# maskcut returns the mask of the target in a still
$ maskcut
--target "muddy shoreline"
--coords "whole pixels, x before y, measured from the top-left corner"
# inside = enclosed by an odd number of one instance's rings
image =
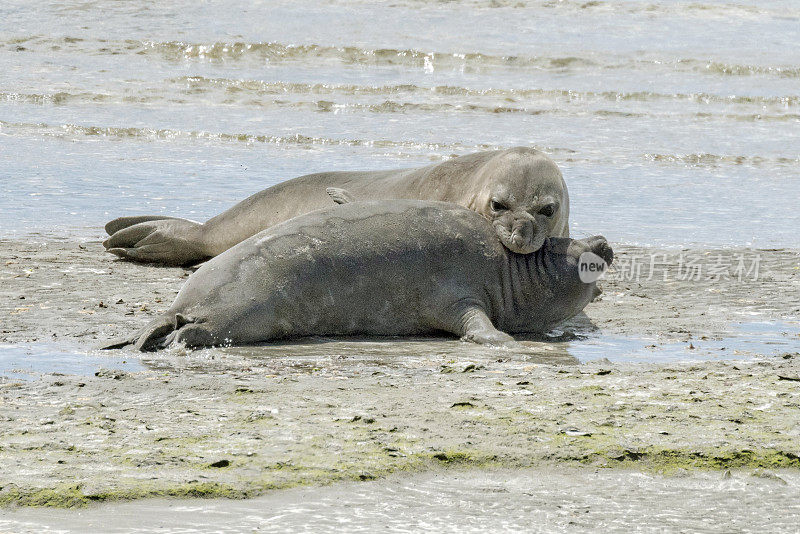
[[[800,337],[792,331],[777,334],[784,342],[770,354],[744,354],[732,361],[731,350],[710,342],[731,337],[731,324],[743,317],[795,321],[800,312],[800,254],[794,250],[700,250],[664,251],[615,246],[618,262],[661,254],[674,259],[678,253],[705,258],[759,255],[758,280],[683,280],[671,262],[655,276],[629,280],[620,275],[603,281],[604,295],[555,339],[524,341],[535,355],[518,355],[449,340],[391,341],[313,340],[267,347],[214,349],[190,352],[179,349],[143,356],[141,371],[123,371],[111,365],[89,376],[42,372],[19,378],[0,378],[0,505],[82,506],[94,502],[156,497],[251,497],[279,488],[381,478],[389,474],[453,468],[610,467],[669,473],[685,469],[800,469]],[[23,239],[0,239],[0,345],[43,343],[86,349],[130,333],[167,307],[190,270],[133,265],[104,254],[98,240],[44,235]],[[660,345],[684,344],[687,356],[709,344],[712,358],[701,361],[658,363],[613,363],[603,359],[576,365],[569,339],[599,332],[651,338],[656,353]],[[114,358],[140,359],[134,352],[114,351]]]
[[[527,469],[439,470],[411,475],[400,473],[370,482],[344,482],[322,487],[307,486],[277,491],[252,499],[151,499],[90,506],[86,508],[58,510],[26,507],[6,509],[0,519],[0,533],[6,529],[17,534],[104,532],[108,534],[157,531],[163,534],[269,532],[453,532],[463,533],[512,532],[563,533],[586,532],[711,532],[748,534],[796,532],[800,503],[800,470],[736,472],[700,471],[661,475],[626,469],[558,468]]]

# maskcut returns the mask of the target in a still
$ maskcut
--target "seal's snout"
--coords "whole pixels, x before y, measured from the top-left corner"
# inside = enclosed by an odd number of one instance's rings
[[[596,235],[591,237],[583,239],[579,241],[582,245],[582,250],[585,251],[591,252],[602,259],[606,264],[610,266],[614,257],[613,250],[606,239],[606,238],[601,235]]]
[[[494,220],[494,225],[501,240],[508,249],[516,253],[523,254],[528,254],[534,252],[540,248],[546,236],[540,234],[532,217],[526,213],[522,216],[516,217],[514,213],[509,213],[505,216]]]
[[[532,252],[532,239],[535,233],[533,221],[523,218],[518,218],[513,221],[511,227],[511,244],[513,245],[512,250],[522,253],[527,253]]]

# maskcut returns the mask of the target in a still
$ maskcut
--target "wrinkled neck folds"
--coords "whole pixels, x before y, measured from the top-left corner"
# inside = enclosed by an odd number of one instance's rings
[[[523,254],[509,253],[506,257],[506,279],[503,285],[503,310],[507,317],[513,317],[528,313],[543,302],[553,296],[551,284],[551,271],[556,272],[553,268],[552,261],[552,255],[547,251],[546,246],[530,254]]]

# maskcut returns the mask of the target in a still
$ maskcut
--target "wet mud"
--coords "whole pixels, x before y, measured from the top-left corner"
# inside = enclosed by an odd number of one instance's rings
[[[129,264],[105,255],[99,242],[42,236],[40,240],[2,240],[0,355],[17,351],[15,368],[4,367],[0,385],[0,456],[3,462],[0,505],[71,507],[149,497],[252,497],[291,487],[378,479],[394,473],[466,469],[551,467],[614,468],[669,474],[684,470],[800,469],[800,338],[795,330],[800,284],[796,250],[755,251],[761,256],[759,280],[627,280],[618,274],[603,281],[604,296],[587,306],[586,313],[550,336],[524,340],[531,353],[522,354],[476,346],[448,338],[411,340],[334,340],[321,338],[267,346],[164,351],[142,355],[129,350],[101,351],[92,348],[114,337],[128,334],[168,306],[190,270]],[[613,345],[603,357],[586,360],[576,348],[600,339],[589,354],[599,357],[604,337],[652,339],[638,361],[614,361]],[[761,354],[730,350],[756,334],[735,326],[749,317],[775,329]],[[84,367],[63,368],[47,352],[72,354]],[[659,347],[680,347],[682,357],[658,362]],[[619,261],[652,251],[617,247]]]

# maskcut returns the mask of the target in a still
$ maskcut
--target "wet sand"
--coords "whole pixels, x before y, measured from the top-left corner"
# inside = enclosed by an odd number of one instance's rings
[[[0,521],[0,531],[7,527],[17,533],[146,532],[178,533],[301,532],[490,532],[681,532],[796,533],[800,504],[800,475],[797,471],[737,473],[726,472],[678,473],[666,476],[623,470],[551,468],[530,470],[450,471],[411,476],[393,475],[384,480],[369,482],[347,482],[323,488],[294,488],[247,500],[175,500],[161,499],[96,506],[79,511],[22,508],[8,511]]]
[[[178,349],[141,356],[131,351],[91,351],[99,343],[133,332],[170,303],[190,270],[128,264],[103,253],[100,241],[42,236],[24,240],[0,239],[0,343],[5,347],[55,346],[91,357],[101,370],[83,373],[19,372],[0,380],[0,505],[77,507],[98,502],[156,497],[252,497],[291,487],[377,479],[393,473],[494,468],[620,468],[671,475],[688,470],[766,470],[800,469],[800,338],[794,329],[800,309],[799,252],[792,250],[682,251],[703,258],[739,254],[760,256],[758,280],[681,280],[668,274],[635,281],[616,275],[603,282],[604,295],[554,338],[525,341],[531,353],[522,355],[450,340],[310,340],[284,345],[187,351]],[[573,348],[578,340],[591,336],[651,339],[654,361],[663,347],[680,347],[685,361],[640,363],[599,360],[577,364]],[[741,350],[751,333],[736,331],[736,321],[776,321],[774,339],[761,354]],[[659,251],[616,246],[618,264]]]

